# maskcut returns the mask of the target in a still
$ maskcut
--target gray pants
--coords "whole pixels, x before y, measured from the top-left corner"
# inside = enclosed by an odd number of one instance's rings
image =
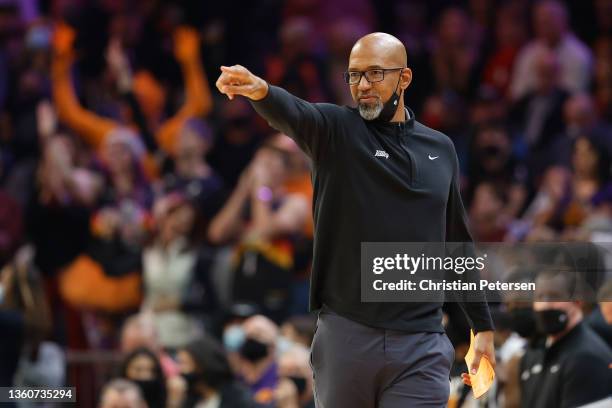
[[[338,315],[327,308],[323,308],[319,315],[311,350],[311,363],[313,370],[316,408],[393,408],[446,407],[450,393],[449,375],[454,356],[454,348],[445,333],[408,333],[365,326]]]

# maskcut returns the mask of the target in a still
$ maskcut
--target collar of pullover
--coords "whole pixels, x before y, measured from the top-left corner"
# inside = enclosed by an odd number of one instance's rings
[[[399,134],[404,135],[410,134],[414,128],[415,116],[414,112],[410,108],[404,107],[406,114],[407,120],[403,122],[384,122],[376,119],[369,122],[377,128],[386,133],[388,132],[392,132],[396,133],[399,129]]]

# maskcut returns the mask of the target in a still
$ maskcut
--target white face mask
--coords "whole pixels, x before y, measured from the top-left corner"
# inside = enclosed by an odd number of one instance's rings
[[[281,336],[277,339],[276,344],[276,353],[277,357],[281,357],[282,355],[296,345],[293,341],[292,341],[283,336]]]

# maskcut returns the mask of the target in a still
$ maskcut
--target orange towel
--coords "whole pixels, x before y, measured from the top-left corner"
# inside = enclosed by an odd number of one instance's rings
[[[490,388],[495,378],[495,372],[488,359],[484,357],[481,358],[479,367],[475,375],[469,374],[474,396],[477,399],[484,395]],[[473,347],[474,339],[474,335],[473,331],[470,331],[470,337],[471,337],[469,349],[465,357],[465,361],[469,370],[474,359],[474,352]]]

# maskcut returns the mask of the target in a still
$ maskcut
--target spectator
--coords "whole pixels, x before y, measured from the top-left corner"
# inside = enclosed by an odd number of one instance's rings
[[[239,351],[240,361],[240,376],[244,382],[248,385],[256,403],[263,405],[270,404],[273,397],[273,391],[278,384],[279,379],[278,366],[276,359],[276,350],[279,332],[277,327],[272,321],[260,315],[249,318],[243,323],[243,327],[245,334],[245,340]]]
[[[99,408],[147,408],[147,404],[144,399],[137,385],[127,380],[121,379],[113,379],[105,385],[101,393],[100,399]]]
[[[310,348],[313,340],[316,323],[316,318],[311,315],[302,315],[300,316],[294,316],[285,321],[280,328],[282,336],[294,344],[298,344],[308,348]]]
[[[477,65],[479,57],[479,45],[476,33],[472,29],[470,18],[464,11],[458,8],[448,8],[441,13],[436,34],[436,39],[431,58],[431,64],[435,77],[435,83],[438,90],[443,91],[450,91],[465,96],[469,95],[474,85],[477,73]]]
[[[182,407],[189,408],[205,404],[222,408],[246,408],[255,407],[247,392],[235,383],[229,364],[221,346],[211,337],[205,335],[199,339],[194,341],[179,351],[177,356],[181,373],[187,384],[187,390]]]
[[[278,338],[278,327],[269,319],[261,315],[257,315],[248,319],[242,324],[243,338],[239,343],[237,363],[238,375],[249,388],[255,402],[264,406],[269,406],[273,404],[273,393],[278,384],[278,365],[275,359],[276,355],[276,345]]]
[[[159,361],[154,353],[146,348],[137,348],[129,353],[124,359],[119,372],[119,376],[128,380],[136,384],[140,389],[142,395],[147,404],[148,408],[166,408],[167,402],[166,379],[164,375]]]
[[[566,127],[565,133],[560,135],[559,139],[551,143],[552,156],[556,157],[555,164],[567,166],[571,163],[571,150],[573,145],[580,136],[597,137],[601,140],[605,139],[607,135],[611,134],[612,130],[608,124],[600,120],[592,96],[586,93],[577,93],[568,98],[564,104],[563,109],[563,116]]]
[[[522,211],[525,204],[528,192],[525,186],[527,177],[525,166],[516,159],[511,150],[511,142],[504,126],[498,123],[485,123],[477,129],[471,144],[470,159],[471,166],[468,172],[469,183],[466,193],[466,200],[469,206],[470,220],[475,238],[479,241],[486,242],[494,242],[503,240],[511,223]]]
[[[567,10],[563,4],[555,0],[544,0],[535,4],[533,10],[533,27],[536,38],[523,47],[516,59],[515,67],[510,86],[510,93],[513,100],[518,100],[537,88],[538,77],[539,73],[537,68],[539,57],[543,51],[548,50],[553,52],[558,61],[559,69],[559,82],[561,87],[571,92],[586,91],[590,83],[592,72],[592,56],[590,50],[569,31]]]
[[[308,348],[295,345],[280,356],[278,362],[280,380],[274,392],[274,397],[278,408],[314,408],[313,384],[312,377],[312,370],[309,364],[309,355]]]
[[[223,195],[223,180],[207,162],[205,158],[214,144],[213,132],[209,125],[202,120],[195,118],[186,120],[178,135],[176,142],[174,159],[164,175],[163,185],[165,192],[182,191],[195,203],[197,212],[203,219],[205,227],[222,205]]]
[[[612,319],[610,319],[610,311],[612,303],[612,284],[609,279],[605,281],[597,293],[598,304],[595,304],[593,309],[589,315],[585,319],[591,328],[605,341],[608,346],[612,349]]]
[[[27,221],[29,236],[36,248],[35,262],[45,276],[53,276],[85,250],[89,239],[89,218],[104,186],[102,178],[94,172],[78,164],[78,146],[69,136],[58,134],[48,138],[42,146],[43,153],[35,175],[34,190],[28,195],[27,214]],[[60,243],[54,239],[58,231],[63,231],[63,238]]]
[[[483,84],[491,87],[501,95],[507,96],[516,56],[527,37],[527,30],[522,8],[520,4],[516,2],[508,2],[500,7],[497,11],[496,15],[495,34],[495,48],[485,63],[482,80]]]
[[[52,67],[54,87],[54,97],[59,113],[60,119],[69,125],[95,149],[99,149],[111,131],[122,126],[109,119],[99,117],[85,110],[77,101],[70,83],[69,69],[73,59],[72,45],[76,34],[71,28],[64,24],[60,24],[57,30],[54,41],[55,54]],[[164,122],[155,123],[155,141],[163,151],[170,155],[174,155],[175,141],[176,135],[186,120],[192,117],[208,113],[211,108],[210,93],[199,60],[198,41],[197,34],[192,30],[185,28],[180,28],[174,33],[175,50],[175,56],[182,64],[187,86],[187,99],[184,105],[175,116]],[[149,161],[149,172],[154,173],[153,164]],[[134,139],[139,137],[133,133]]]
[[[325,101],[330,93],[325,74],[324,61],[316,55],[315,33],[313,25],[309,19],[304,17],[295,17],[285,21],[280,28],[280,55],[269,57],[266,62],[266,77],[271,84],[282,86],[298,96],[308,100],[320,102]]]
[[[544,406],[573,407],[596,401],[609,396],[612,373],[608,367],[612,359],[612,350],[584,323],[579,301],[571,301],[577,297],[573,289],[576,285],[575,275],[570,273],[544,272],[537,277],[534,307],[536,320],[539,330],[547,336],[545,348],[526,352],[521,364],[521,406]]]
[[[606,322],[610,325],[612,325],[612,281],[608,280],[600,289],[598,296],[599,298],[599,304],[601,312]]]
[[[231,103],[223,101],[220,107],[220,121],[221,136],[215,140],[215,144],[209,154],[209,162],[217,171],[227,186],[235,186],[243,170],[251,159],[261,142],[261,135],[256,131],[252,111],[247,101],[243,100],[236,100]]]
[[[234,301],[246,301],[258,304],[266,314],[278,321],[284,320],[290,300],[291,271],[294,265],[292,237],[302,231],[309,213],[309,204],[302,194],[287,193],[284,186],[289,168],[289,156],[282,150],[277,148],[271,143],[266,143],[257,153],[250,165],[244,172],[236,188],[222,209],[212,221],[208,233],[211,243],[220,244],[237,241],[236,252],[233,268],[234,274],[233,295]]]
[[[22,354],[30,361],[36,356],[41,342],[45,339],[51,329],[50,312],[44,292],[41,278],[34,266],[32,248],[23,247],[10,262],[4,265],[0,271],[0,326],[4,334],[0,346],[0,356],[2,360],[0,367],[0,385],[5,386],[12,386],[19,359]]]
[[[197,323],[196,316],[201,317],[200,313],[211,313],[216,306],[216,296],[209,275],[209,261],[193,240],[196,212],[192,204],[182,194],[175,192],[159,198],[154,206],[154,213],[157,231],[153,243],[143,252],[143,270],[144,296],[142,308],[152,310],[161,347],[174,350],[184,346],[193,339],[202,328]]]
[[[140,348],[146,348],[154,353],[159,361],[165,377],[170,378],[177,376],[179,372],[178,366],[174,361],[159,344],[158,335],[152,316],[149,314],[142,313],[128,317],[125,322],[121,331],[120,338],[120,350],[125,356]]]
[[[601,117],[607,121],[612,123],[612,40],[611,36],[605,36],[596,41],[594,48],[595,54],[594,93],[597,109]]]
[[[537,184],[543,171],[555,161],[547,147],[564,131],[564,123],[562,119],[563,104],[569,95],[558,80],[559,62],[555,53],[547,49],[543,48],[533,55],[533,72],[535,76],[534,87],[515,103],[510,113],[510,117],[515,126],[520,139],[528,148],[528,165],[532,172],[531,176]]]

